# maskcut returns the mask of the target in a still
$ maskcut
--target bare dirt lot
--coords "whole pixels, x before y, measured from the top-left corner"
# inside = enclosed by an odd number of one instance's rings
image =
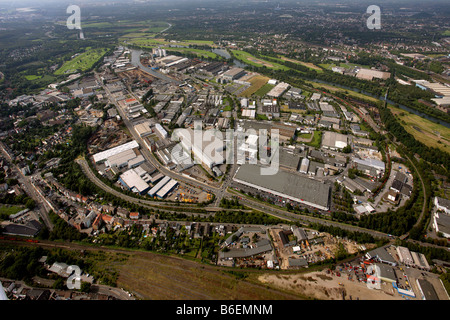
[[[398,294],[393,291],[392,285],[388,284],[383,284],[381,290],[369,289],[365,283],[349,280],[343,277],[339,277],[335,275],[328,274],[324,271],[316,271],[316,272],[297,274],[267,274],[259,276],[258,279],[261,283],[269,285],[274,288],[282,288],[297,294],[314,299],[327,300],[358,300],[403,300]]]

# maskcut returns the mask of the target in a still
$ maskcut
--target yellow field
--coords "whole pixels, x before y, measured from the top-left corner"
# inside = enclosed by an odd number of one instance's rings
[[[253,77],[248,81],[252,84],[248,89],[247,89],[240,94],[239,96],[244,97],[249,97],[256,92],[267,83],[270,79],[267,77],[261,75],[257,75]]]

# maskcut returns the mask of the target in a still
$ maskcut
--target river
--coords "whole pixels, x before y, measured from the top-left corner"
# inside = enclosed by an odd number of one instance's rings
[[[232,57],[226,49],[212,49],[210,51],[219,55],[227,59],[229,59]],[[233,59],[233,64],[238,67],[243,68],[249,67],[248,66],[248,65],[236,59]]]

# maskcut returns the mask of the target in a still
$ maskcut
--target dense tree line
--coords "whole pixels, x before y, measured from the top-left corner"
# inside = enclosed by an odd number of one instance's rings
[[[417,154],[426,161],[437,164],[441,165],[448,171],[450,168],[450,154],[447,153],[437,148],[427,146],[420,142],[415,139],[413,135],[407,132],[404,128],[397,120],[389,109],[385,107],[380,107],[379,111],[381,119],[386,128],[397,140],[403,144],[408,151],[412,154]]]
[[[45,276],[46,271],[42,264],[38,260],[45,254],[45,250],[40,247],[35,247],[31,248],[25,247],[15,247],[14,250],[9,251],[2,255],[2,259],[0,261],[0,276],[5,278],[21,280],[27,283],[32,283],[32,278],[35,276]]]
[[[85,233],[81,233],[76,229],[67,223],[56,214],[50,210],[49,216],[54,226],[54,228],[50,231],[45,225],[40,232],[38,236],[39,239],[48,240],[61,240],[76,241],[80,241],[87,238],[87,236]]]
[[[329,226],[315,223],[310,223],[309,227],[320,232],[325,232],[330,234],[334,236],[338,236],[342,238],[345,238],[356,241],[358,243],[376,243],[379,245],[385,244],[386,240],[378,239],[367,233],[355,231],[351,231],[347,230],[337,227],[333,226]]]

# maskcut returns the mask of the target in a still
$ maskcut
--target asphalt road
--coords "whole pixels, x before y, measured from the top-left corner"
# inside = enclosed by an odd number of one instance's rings
[[[36,206],[44,223],[49,230],[53,230],[53,224],[48,216],[48,212],[53,209],[50,204],[45,198],[45,197],[41,192],[34,184],[29,177],[25,176],[20,169],[16,165],[12,163],[12,159],[2,142],[0,142],[1,153],[9,160],[10,164],[16,171],[18,173],[20,185],[24,188],[28,196],[35,200]]]

